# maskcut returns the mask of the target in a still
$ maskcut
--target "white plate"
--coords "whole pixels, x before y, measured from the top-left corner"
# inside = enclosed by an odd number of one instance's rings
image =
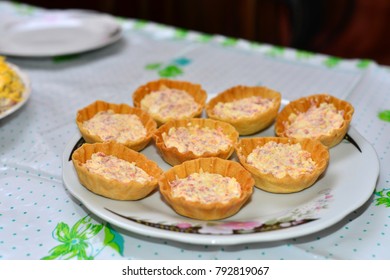
[[[311,187],[301,192],[292,194],[274,194],[265,192],[256,188],[250,202],[242,208],[239,213],[225,220],[209,222],[190,219],[178,215],[168,206],[163,202],[158,192],[140,201],[116,201],[94,194],[80,184],[76,172],[70,159],[70,155],[80,142],[81,134],[76,134],[66,146],[63,156],[63,181],[69,192],[86,206],[90,211],[110,223],[127,230],[143,235],[194,244],[215,245],[228,245],[281,240],[303,236],[322,230],[340,221],[347,215],[364,204],[373,193],[379,173],[379,163],[375,150],[355,129],[351,127],[348,134],[356,143],[361,151],[349,141],[344,140],[338,145],[330,150],[330,164],[324,176]],[[166,170],[171,167],[163,161],[158,154],[153,143],[141,152],[159,164],[162,169]],[[273,134],[273,127],[258,135],[264,136]]]
[[[9,22],[0,25],[0,54],[13,56],[32,57],[58,56],[78,53],[100,48],[115,42],[121,38],[122,32],[120,25],[113,18],[108,15],[85,11],[74,10],[68,11],[55,11],[44,13],[38,16],[28,19]]]
[[[16,73],[22,80],[23,83],[25,87],[24,93],[23,91],[22,96],[22,100],[11,107],[5,111],[1,112],[0,115],[0,120],[20,109],[27,101],[29,99],[31,92],[31,87],[30,80],[26,73],[20,70],[17,66],[7,62],[7,66],[8,64]]]

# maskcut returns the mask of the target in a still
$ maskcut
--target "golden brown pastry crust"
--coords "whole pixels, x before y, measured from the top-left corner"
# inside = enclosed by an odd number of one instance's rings
[[[166,87],[173,89],[182,90],[186,92],[191,95],[194,99],[196,103],[200,105],[197,111],[187,118],[199,117],[201,115],[206,103],[207,95],[206,91],[202,88],[200,84],[196,84],[185,81],[181,81],[165,79],[160,79],[153,81],[149,82],[137,88],[133,94],[133,103],[136,108],[141,108],[141,102],[144,97],[152,92],[160,90]],[[171,119],[166,120],[154,115],[152,116],[159,126],[165,123]]]
[[[232,161],[222,159],[215,157],[210,158],[203,158],[187,161],[181,164],[173,167],[164,173],[159,180],[159,190],[166,202],[179,214],[188,217],[201,220],[216,220],[225,218],[236,214],[251,197],[253,190],[254,181],[250,173],[243,168],[239,163]],[[170,182],[175,180],[178,178],[185,178],[193,173],[198,173],[202,172],[216,173],[225,176],[236,178],[241,187],[241,196],[238,198],[233,198],[227,203],[214,203],[204,204],[194,201],[189,201],[181,197],[172,197]]]
[[[153,136],[156,146],[160,153],[163,159],[168,163],[173,166],[181,163],[185,161],[205,157],[218,157],[223,159],[227,159],[231,156],[234,151],[234,147],[238,140],[239,135],[233,126],[227,123],[215,120],[208,119],[192,118],[193,119],[177,120],[172,120],[161,126],[156,130]],[[213,153],[208,152],[201,155],[196,155],[191,151],[189,151],[182,153],[175,147],[167,147],[164,142],[163,135],[165,132],[167,135],[171,127],[190,127],[192,126],[197,126],[200,128],[221,129],[224,134],[231,140],[232,144],[228,149],[223,150]]]
[[[308,139],[299,139],[280,137],[259,137],[255,138],[249,138],[241,139],[236,146],[236,152],[240,162],[252,175],[255,180],[255,186],[260,189],[274,193],[294,193],[306,189],[315,183],[322,173],[323,174],[327,167],[329,162],[329,153],[328,148],[316,140]],[[290,144],[300,143],[302,149],[311,153],[311,158],[316,164],[316,168],[311,174],[303,174],[295,178],[288,175],[281,178],[277,178],[271,174],[266,174],[261,172],[253,166],[247,163],[247,157],[256,147],[265,145],[268,141],[273,141],[277,143]]]
[[[156,189],[158,184],[158,179],[163,171],[155,162],[150,160],[143,155],[121,144],[113,142],[107,142],[103,143],[84,144],[75,151],[72,156],[72,160],[81,184],[94,193],[109,198],[117,200],[138,200],[144,198]],[[144,184],[135,181],[126,183],[120,182],[116,180],[108,179],[100,175],[89,172],[83,164],[95,153],[102,152],[107,155],[111,155],[123,160],[130,162],[135,162],[136,166],[142,169],[148,174],[154,178],[153,180]]]
[[[281,101],[281,94],[278,92],[268,88],[259,86],[251,87],[239,85],[228,89],[220,93],[209,101],[206,106],[206,112],[209,118],[227,122],[234,126],[240,135],[250,135],[265,129],[266,128],[271,125],[276,117],[280,107]],[[248,117],[237,119],[230,118],[228,119],[222,118],[214,114],[213,110],[216,105],[220,102],[226,103],[245,98],[251,97],[254,96],[260,96],[264,98],[271,98],[274,100],[273,105],[270,109],[262,113],[249,118]]]
[[[340,143],[346,134],[348,130],[354,111],[354,109],[352,105],[346,101],[327,94],[317,94],[309,96],[300,98],[291,102],[284,107],[278,115],[275,122],[275,134],[280,137],[288,137],[285,132],[286,128],[285,123],[289,124],[288,118],[292,113],[297,114],[305,112],[314,104],[318,105],[324,102],[333,104],[337,110],[344,110],[344,122],[340,128],[333,130],[330,134],[321,136],[314,139],[319,140],[319,141],[330,148]]]
[[[144,126],[147,132],[145,137],[136,141],[127,141],[124,145],[136,151],[139,151],[145,148],[151,140],[154,132],[157,128],[157,123],[151,118],[152,117],[141,109],[132,107],[126,104],[116,104],[105,102],[106,101],[97,100],[89,105],[82,109],[77,112],[76,122],[79,129],[84,139],[88,143],[92,143],[105,142],[98,135],[94,135],[89,133],[83,126],[83,122],[88,120],[101,111],[106,111],[111,110],[115,113],[120,114],[132,114],[137,115]]]

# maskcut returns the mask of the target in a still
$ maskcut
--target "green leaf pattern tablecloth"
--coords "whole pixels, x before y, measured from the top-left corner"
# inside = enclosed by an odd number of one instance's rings
[[[390,71],[367,59],[350,60],[216,35],[204,34],[140,20],[117,18],[124,30],[123,40],[102,49],[81,54],[41,59],[7,57],[8,61],[17,65],[30,76],[32,84],[32,96],[23,108],[0,121],[0,259],[208,259],[390,259],[390,223]],[[201,84],[211,96],[234,85],[264,85],[280,91],[284,99],[291,100],[306,95],[325,92],[347,100],[356,108],[352,124],[375,148],[381,164],[380,174],[373,197],[363,206],[332,227],[309,236],[282,241],[230,246],[199,246],[141,236],[115,227],[91,214],[84,206],[70,195],[63,186],[61,159],[65,145],[77,131],[75,120],[76,111],[98,99],[106,100],[115,103],[131,103],[132,92],[140,85],[160,77],[186,80]],[[12,2],[0,2],[0,22],[12,19],[39,15],[43,9]]]

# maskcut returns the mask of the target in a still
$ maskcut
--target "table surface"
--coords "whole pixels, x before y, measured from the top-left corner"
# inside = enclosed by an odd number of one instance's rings
[[[46,58],[29,58],[7,57],[8,61],[18,66],[30,77],[32,88],[31,98],[20,110],[0,120],[0,259],[23,259],[27,260],[72,258],[79,259],[257,259],[390,259],[390,173],[388,167],[390,163],[390,71],[370,60],[360,59],[350,60],[216,35],[210,35],[133,19],[116,18],[123,28],[123,39],[102,49],[74,55]],[[68,192],[64,185],[62,159],[65,147],[78,131],[75,121],[76,111],[99,99],[115,103],[126,103],[132,105],[132,92],[140,85],[163,77],[200,83],[210,96],[236,85],[262,85],[278,90],[286,101],[316,93],[328,93],[349,101],[355,109],[352,125],[375,149],[380,163],[380,175],[376,183],[375,190],[366,203],[333,226],[310,235],[284,240],[224,246],[194,245],[136,234],[111,225],[91,212]],[[44,9],[10,2],[0,2],[0,20],[15,18],[26,18],[39,15]]]

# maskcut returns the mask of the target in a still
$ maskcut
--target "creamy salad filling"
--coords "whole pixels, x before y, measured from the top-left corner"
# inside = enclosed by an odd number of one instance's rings
[[[174,119],[178,119],[192,116],[194,112],[198,110],[200,106],[194,99],[190,94],[185,91],[176,89],[167,88],[163,88],[160,90],[152,92],[144,97],[141,101],[141,108],[153,116],[157,117],[163,120]]]
[[[233,142],[223,132],[220,128],[216,129],[212,129],[207,127],[202,128],[197,126],[189,126],[187,127],[173,127],[169,129],[168,133],[164,133],[162,135],[165,146],[169,148],[176,147],[180,153],[191,152],[198,156],[199,156],[207,152],[212,153],[216,153],[219,151],[226,150],[230,148]]]
[[[111,155],[107,155],[102,152],[99,152],[92,154],[91,159],[87,160],[83,165],[87,168],[89,172],[100,175],[108,179],[115,180],[124,183],[135,181],[143,184],[153,180],[153,177],[149,175],[142,169],[136,166],[135,162],[130,162],[123,160]]]
[[[217,116],[221,118],[228,118],[237,119],[247,117],[251,117],[255,115],[266,111],[272,107],[274,100],[268,98],[264,98],[260,96],[251,96],[253,97],[244,98],[230,102],[218,102],[213,109],[213,113]]]
[[[337,110],[333,104],[323,102],[318,107],[313,104],[307,111],[297,114],[291,114],[288,119],[288,122],[285,123],[286,131],[286,135],[289,137],[312,137],[314,138],[323,135],[329,135],[334,129],[338,129],[343,125],[344,121],[344,111]]]
[[[295,178],[303,174],[310,174],[315,170],[316,164],[311,157],[311,153],[302,149],[300,144],[288,144],[278,143],[274,141],[268,141],[265,145],[256,147],[248,156],[246,162],[265,174],[271,174],[278,178],[282,178],[288,175]]]
[[[106,111],[100,111],[93,117],[89,120],[83,122],[83,127],[88,130],[89,133],[93,135],[98,135],[103,141],[107,141],[114,140],[120,143],[125,143],[128,141],[136,141],[141,139],[145,137],[147,133],[146,129],[137,115],[131,114],[116,114],[111,110]]]
[[[189,201],[199,202],[203,204],[216,203],[216,202],[225,203],[229,202],[231,199],[240,197],[241,193],[241,187],[235,178],[223,176],[219,174],[204,172],[199,173],[193,173],[185,178],[175,180],[170,182],[171,189],[173,197],[182,197]]]
[[[18,103],[23,99],[22,95],[25,89],[25,87],[19,76],[16,73],[5,61],[4,57],[0,56],[0,114]]]

